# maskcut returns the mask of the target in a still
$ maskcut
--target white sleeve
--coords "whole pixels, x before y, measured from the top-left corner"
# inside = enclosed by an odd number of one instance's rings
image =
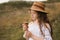
[[[48,29],[46,27],[45,32],[45,36],[44,40],[52,40],[51,34],[50,33]]]
[[[26,34],[26,33],[26,31],[23,35],[24,39]]]

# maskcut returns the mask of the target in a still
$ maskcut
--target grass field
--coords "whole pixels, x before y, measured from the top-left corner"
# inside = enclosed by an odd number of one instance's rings
[[[8,3],[0,4],[0,40],[25,40],[23,37],[23,33],[25,32],[23,32],[21,24],[25,21],[29,22],[30,20],[29,21],[30,17],[30,16],[28,12],[27,12],[29,8],[31,5],[26,4],[28,3],[24,4],[23,2],[23,5],[21,1],[21,3],[15,2],[17,3],[10,2],[12,3]],[[60,40],[60,3],[59,2],[57,3],[46,3],[46,9],[48,12],[49,13],[48,16],[51,22],[53,27],[52,26],[53,30],[53,40]]]

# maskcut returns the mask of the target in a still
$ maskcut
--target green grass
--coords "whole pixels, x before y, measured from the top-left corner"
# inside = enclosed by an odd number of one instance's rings
[[[5,26],[3,27],[1,27],[0,30],[0,40],[24,40],[23,35],[23,31],[21,27],[15,26],[7,26],[9,27]]]
[[[29,23],[30,15],[27,13],[28,10],[27,9],[29,5],[26,7],[26,5],[24,3],[21,5],[21,7],[19,5],[21,4],[19,2],[16,2],[16,3],[11,3],[12,2],[8,3],[8,4],[6,3],[6,4],[4,3],[4,4],[0,4],[0,10],[2,10],[0,11],[0,40],[26,40],[23,38],[23,34],[24,33],[22,29],[22,25],[21,25],[24,21],[28,21]],[[47,5],[47,8],[49,8],[48,12],[49,11],[49,15],[48,15],[53,27],[52,27],[53,28],[53,40],[60,40],[60,11],[59,11],[59,7],[60,7],[59,4],[57,3],[57,5],[54,5],[54,4],[49,4]],[[21,8],[23,6],[23,8]],[[25,6],[24,5],[25,5]],[[19,6],[19,7],[18,6]],[[59,7],[58,6],[59,6]],[[56,12],[55,12],[56,11]]]

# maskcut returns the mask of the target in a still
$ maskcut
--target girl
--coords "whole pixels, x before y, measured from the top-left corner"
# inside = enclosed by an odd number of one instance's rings
[[[30,12],[31,16],[32,21],[28,24],[29,29],[28,27],[28,33],[27,31],[25,37],[28,38],[29,36],[29,39],[27,40],[52,40],[51,32],[52,33],[51,25],[47,16],[47,13],[45,11],[45,5],[41,2],[34,2],[32,6],[30,11],[31,13]]]

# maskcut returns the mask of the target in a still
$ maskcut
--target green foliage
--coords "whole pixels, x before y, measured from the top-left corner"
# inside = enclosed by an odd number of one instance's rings
[[[14,26],[8,26],[10,27],[5,26],[3,27],[1,27],[0,30],[0,40],[23,40],[24,39],[23,36],[23,32],[22,28]]]
[[[3,7],[9,5],[7,6],[12,6],[13,8],[17,8],[15,7],[22,9],[20,8],[32,6],[30,5],[32,4],[24,1],[18,1],[16,2],[11,2],[0,4],[0,9],[3,8]]]
[[[59,14],[54,17],[56,18],[51,21],[52,22],[53,30],[53,39],[56,40],[60,40],[60,14]]]

